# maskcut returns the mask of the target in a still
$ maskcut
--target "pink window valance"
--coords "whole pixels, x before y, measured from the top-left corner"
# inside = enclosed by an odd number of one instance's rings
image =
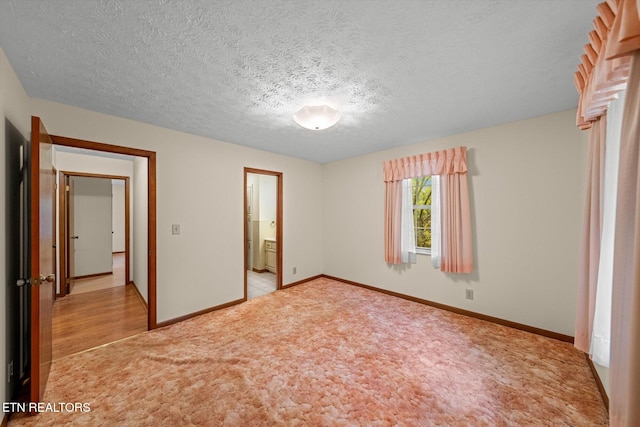
[[[588,35],[589,43],[584,46],[584,53],[581,57],[581,61],[574,75],[574,83],[580,96],[577,117],[577,126],[582,129],[589,129],[596,120],[606,113],[609,105],[626,86],[630,73],[631,57],[640,47],[640,0],[608,0],[597,5],[598,16],[593,21],[594,29]]]
[[[467,173],[467,168],[466,147],[458,147],[449,149],[391,160],[384,161],[384,182],[400,181],[404,179],[435,175],[445,175]]]

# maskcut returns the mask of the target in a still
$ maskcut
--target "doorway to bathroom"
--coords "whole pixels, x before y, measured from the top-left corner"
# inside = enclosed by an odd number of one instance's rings
[[[244,219],[245,223],[244,232],[244,271],[245,299],[252,299],[272,292],[282,288],[282,173],[258,169],[244,168]]]

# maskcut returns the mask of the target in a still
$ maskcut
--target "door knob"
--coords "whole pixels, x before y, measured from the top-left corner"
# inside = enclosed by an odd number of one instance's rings
[[[71,239],[77,239],[80,237],[76,235],[77,236],[71,236]]]
[[[41,283],[46,281],[47,282],[54,282],[55,280],[55,274],[50,274],[46,276],[42,274],[41,273],[40,278]]]

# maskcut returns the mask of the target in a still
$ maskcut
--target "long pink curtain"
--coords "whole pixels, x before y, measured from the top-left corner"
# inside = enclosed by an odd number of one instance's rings
[[[621,132],[614,250],[611,320],[610,385],[610,422],[612,427],[625,427],[640,426],[640,0],[608,0],[598,5],[598,15],[594,21],[594,30],[589,35],[590,44],[585,45],[585,53],[575,75],[575,83],[580,95],[577,125],[584,130],[590,127],[607,111],[610,102],[618,92],[626,88],[626,93]],[[579,310],[590,310],[588,298],[581,296],[578,300]],[[584,347],[584,333],[577,330],[576,345],[580,348]],[[583,270],[582,275],[590,276],[590,272]],[[588,311],[587,316],[594,315]]]
[[[640,51],[634,51],[623,116],[619,166],[613,279],[610,372],[610,418],[611,426],[640,426]]]
[[[471,273],[473,268],[469,195],[467,178],[466,174],[451,174],[441,176],[441,248],[441,271],[460,273]]]
[[[594,314],[601,244],[604,176],[606,130],[606,116],[602,116],[592,125],[589,141],[589,164],[587,190],[583,223],[583,237],[581,251],[581,265],[579,278],[576,313],[575,346],[583,352],[589,353]]]
[[[392,264],[401,264],[401,222],[402,200],[402,180],[385,182],[385,227],[384,231],[385,235],[385,261]]]
[[[400,250],[401,244],[400,214],[401,210],[401,181],[406,179],[424,176],[437,175],[442,177],[441,205],[442,225],[441,231],[443,246],[441,270],[446,272],[469,273],[473,270],[472,239],[467,171],[466,146],[392,160],[384,161],[384,178],[386,190],[385,211],[385,261],[392,264],[401,264]]]

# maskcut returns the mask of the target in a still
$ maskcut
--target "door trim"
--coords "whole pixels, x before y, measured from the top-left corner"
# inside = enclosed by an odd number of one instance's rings
[[[256,174],[276,176],[277,180],[276,223],[276,290],[282,289],[283,277],[282,269],[283,239],[283,173],[274,171],[245,167],[244,166],[243,192],[243,241],[242,245],[243,249],[243,266],[244,288],[244,301],[246,301],[248,296],[247,289],[247,265],[248,261],[246,245],[247,247],[247,229],[246,225],[247,217],[247,199],[246,195],[247,181],[247,174],[251,173]]]
[[[148,237],[148,269],[147,273],[148,291],[148,330],[155,329],[158,327],[157,320],[157,237],[156,233],[157,215],[156,211],[157,207],[156,172],[156,152],[152,151],[97,142],[78,139],[56,135],[51,135],[51,139],[55,145],[60,145],[134,156],[147,158],[148,162],[148,185],[147,190],[148,218],[147,216],[148,227],[147,231]]]
[[[68,198],[66,188],[70,177],[83,177],[100,178],[116,180],[123,180],[125,183],[125,246],[125,285],[130,283],[130,222],[130,177],[126,176],[77,172],[65,171],[60,171],[60,203],[61,207],[59,220],[60,240],[64,242],[65,253],[60,252],[60,274],[61,280],[65,281],[61,283],[60,289],[63,296],[68,294],[69,290],[66,284],[66,280],[83,278],[100,275],[111,274],[108,272],[73,278],[68,277],[67,265],[67,261],[71,255],[68,253],[69,249],[69,237],[67,231],[69,228]],[[65,285],[64,293],[62,286]]]

